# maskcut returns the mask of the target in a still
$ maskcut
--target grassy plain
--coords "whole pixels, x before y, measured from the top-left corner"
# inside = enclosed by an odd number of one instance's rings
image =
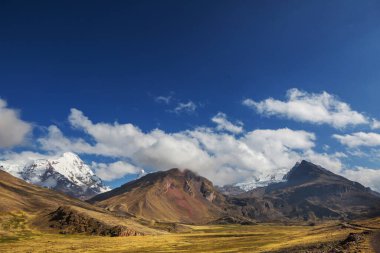
[[[298,246],[339,240],[343,240],[351,232],[357,233],[363,231],[362,225],[371,226],[375,229],[380,227],[380,219],[356,223],[357,227],[349,225],[345,226],[338,222],[329,222],[314,226],[266,224],[261,224],[248,226],[234,225],[191,226],[191,232],[141,236],[123,237],[106,237],[79,235],[67,235],[44,233],[34,229],[28,225],[28,215],[21,213],[0,216],[0,252],[69,252],[268,252]],[[362,252],[371,252],[366,241]]]

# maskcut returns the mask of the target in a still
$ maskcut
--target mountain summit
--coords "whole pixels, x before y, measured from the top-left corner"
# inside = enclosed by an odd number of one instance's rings
[[[101,179],[96,176],[89,166],[80,159],[78,155],[70,152],[66,152],[62,156],[55,159],[40,159],[29,162],[12,161],[0,162],[0,166],[3,166],[3,170],[30,183],[56,190],[77,198],[86,199],[108,190],[110,189],[102,184]]]
[[[303,161],[296,163],[294,167],[284,176],[284,180],[288,182],[289,183],[300,183],[309,181],[326,179],[332,180],[333,179],[337,180],[341,180],[345,178],[339,176],[328,170],[318,165],[312,163],[305,160],[301,160]]]
[[[307,161],[302,161],[294,166],[284,178],[284,182],[276,183],[244,193],[230,199],[233,204],[240,206],[242,212],[249,217],[261,220],[306,219],[306,220],[315,219],[359,218],[372,216],[380,214],[380,199],[379,194],[364,186],[357,182],[351,181],[324,168]]]
[[[201,224],[220,218],[223,212],[221,207],[225,201],[225,197],[216,190],[211,182],[189,170],[171,169],[170,170],[157,172],[148,174],[138,179],[125,184],[120,187],[92,198],[90,202],[111,211],[119,213],[131,213],[139,217],[152,220],[178,222]]]

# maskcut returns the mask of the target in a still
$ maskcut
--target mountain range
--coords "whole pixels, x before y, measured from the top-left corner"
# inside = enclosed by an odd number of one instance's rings
[[[12,160],[0,161],[0,166],[2,166],[3,170],[13,175],[30,183],[58,191],[80,199],[88,199],[96,195],[110,190],[94,172],[89,165],[84,162],[77,154],[70,152],[66,152],[59,157],[52,159],[42,159]],[[221,187],[217,187],[221,193],[229,195],[234,191],[240,193],[249,191],[259,187],[263,187],[273,183],[282,182],[287,170],[286,168],[278,169],[276,173],[265,174],[258,176],[253,176],[249,180],[231,185],[226,185]],[[142,170],[138,177],[139,178],[147,174]]]
[[[108,192],[100,194],[89,200],[89,202],[106,209],[120,213],[127,212],[148,219],[153,219],[163,221],[193,223],[197,224],[230,220],[237,223],[251,221],[311,221],[325,219],[348,219],[380,215],[380,195],[358,183],[337,175],[322,167],[306,161],[299,162],[286,174],[281,182],[274,183],[245,192],[237,191],[234,187],[235,194],[224,195],[208,180],[188,170],[171,169],[167,171],[153,173]]]
[[[135,219],[133,215],[124,214],[124,217],[117,216],[106,210],[95,206],[83,201],[47,188],[37,186],[15,177],[0,169],[0,212],[4,218],[7,214],[13,215],[21,212],[28,215],[32,227],[42,231],[53,232],[58,232],[63,234],[82,233],[94,235],[115,236],[119,236],[153,234],[162,234],[163,232],[153,228],[143,225],[141,220]]]
[[[155,234],[181,229],[179,224],[253,224],[259,222],[316,222],[324,220],[346,220],[376,216],[380,216],[380,194],[362,185],[335,174],[325,168],[306,161],[299,162],[279,181],[244,192],[238,186],[217,187],[209,180],[189,170],[172,169],[148,174],[112,190],[107,191],[90,169],[77,156],[66,152],[62,157],[54,160],[41,160],[30,164],[16,174],[17,178],[6,172],[7,168],[0,166],[0,212],[10,212],[21,211],[32,214],[34,225],[40,229],[58,231],[62,233],[82,233],[117,236],[124,235]],[[70,187],[70,194],[65,195],[67,188],[59,188],[60,180],[69,181],[83,187]],[[102,192],[86,201],[80,200],[89,189],[97,189],[90,193]],[[52,181],[51,177],[58,183],[45,187],[44,183]],[[36,182],[44,187],[34,185],[28,182]],[[82,171],[86,172],[87,177],[82,176]],[[74,189],[79,189],[79,193],[74,193]],[[26,181],[19,178],[29,178]]]
[[[275,183],[233,196],[230,196],[229,200],[234,206],[238,206],[243,215],[254,219],[263,221],[286,220],[292,219],[299,220],[338,219],[351,219],[380,215],[380,195],[369,188],[365,187],[359,183],[351,181],[328,170],[322,167],[306,161],[302,161],[294,166],[285,176],[283,182]]]

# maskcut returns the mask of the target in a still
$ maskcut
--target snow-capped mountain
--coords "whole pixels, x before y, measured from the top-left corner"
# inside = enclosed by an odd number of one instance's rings
[[[236,186],[245,191],[253,190],[254,189],[260,187],[264,187],[270,184],[275,183],[284,182],[285,180],[283,179],[285,174],[279,173],[277,174],[271,174],[265,175],[261,177],[256,177],[251,180],[244,182],[235,184],[235,186]]]
[[[274,183],[284,182],[286,181],[286,177],[288,170],[286,169],[279,169],[274,173],[263,174],[259,176],[252,176],[250,179],[243,182],[234,184],[226,185],[219,187],[217,187],[220,192],[226,195],[238,195],[245,192],[255,189],[255,188],[264,187]]]
[[[7,172],[30,183],[60,191],[72,196],[84,199],[89,198],[103,192],[111,190],[103,184],[100,178],[97,177],[88,165],[83,162],[76,154],[69,152],[65,152],[62,156],[55,159],[40,159],[28,162],[22,161],[0,161],[0,165]]]

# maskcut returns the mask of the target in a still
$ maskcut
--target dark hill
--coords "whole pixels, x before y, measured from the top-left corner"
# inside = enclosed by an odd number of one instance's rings
[[[272,184],[266,187],[258,188],[229,199],[232,204],[238,206],[243,215],[261,220],[286,219],[293,219],[310,220],[326,218],[336,219],[339,218],[363,218],[380,214],[380,198],[378,194],[370,189],[365,187],[359,183],[351,181],[328,170],[312,163],[306,161],[302,161],[294,166],[285,177],[286,181],[284,182]]]

